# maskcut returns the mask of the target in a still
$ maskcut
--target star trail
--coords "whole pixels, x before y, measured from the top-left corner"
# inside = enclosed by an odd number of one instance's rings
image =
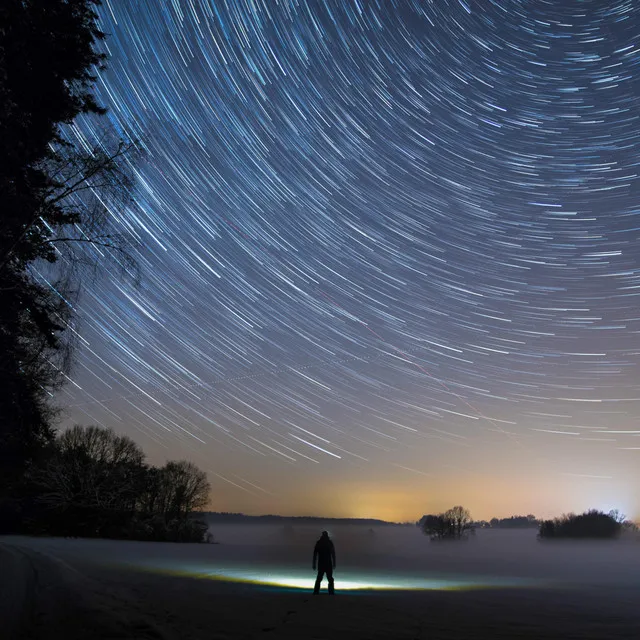
[[[95,89],[100,102],[110,109],[105,119],[78,119],[68,134],[87,145],[107,126],[141,141],[146,153],[136,168],[136,202],[114,214],[114,225],[134,239],[142,276],[139,287],[113,273],[86,285],[78,306],[79,358],[59,402],[67,407],[64,422],[107,425],[138,440],[153,460],[189,458],[210,474],[213,510],[416,519],[428,510],[462,503],[478,517],[617,507],[633,516],[640,512],[640,342],[640,78],[640,9],[633,0],[420,0],[103,0],[99,15],[110,60]]]

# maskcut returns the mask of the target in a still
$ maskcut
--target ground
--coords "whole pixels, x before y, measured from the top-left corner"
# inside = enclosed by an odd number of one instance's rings
[[[312,596],[311,545],[316,531],[283,532],[276,527],[220,532],[221,545],[191,545],[14,537],[0,538],[0,619],[3,623],[3,639],[56,640],[133,638],[191,640],[264,639],[376,639],[421,640],[483,638],[631,639],[640,637],[640,543],[626,543],[548,546],[537,542],[530,533],[479,535],[476,541],[439,547],[411,531],[380,530],[374,534],[352,528],[334,532],[337,550],[336,596]],[[345,586],[386,588],[345,590]]]

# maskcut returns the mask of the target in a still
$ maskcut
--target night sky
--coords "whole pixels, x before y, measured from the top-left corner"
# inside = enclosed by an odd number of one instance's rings
[[[111,62],[97,84],[98,99],[110,109],[107,119],[79,121],[72,134],[89,141],[107,125],[143,141],[148,156],[138,166],[137,203],[116,216],[118,225],[140,243],[141,286],[112,274],[87,282],[79,306],[80,355],[59,403],[67,406],[64,422],[107,425],[136,439],[154,463],[187,457],[209,473],[214,510],[415,520],[425,513],[463,503],[479,519],[527,512],[546,517],[593,507],[640,515],[640,8],[636,0],[144,0],[104,0],[99,13]]]

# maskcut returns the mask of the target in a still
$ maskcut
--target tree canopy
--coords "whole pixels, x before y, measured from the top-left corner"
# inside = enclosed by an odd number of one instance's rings
[[[0,263],[4,265],[8,262],[20,267],[37,258],[55,259],[45,240],[50,237],[52,228],[77,222],[79,218],[59,206],[44,207],[46,196],[59,178],[49,170],[48,162],[54,160],[58,149],[68,144],[62,136],[61,125],[70,123],[81,113],[105,113],[104,109],[98,105],[92,92],[96,72],[104,62],[105,55],[97,51],[96,45],[105,35],[97,28],[95,9],[100,0],[5,0],[0,7],[0,137],[2,144],[0,159],[0,195],[3,211]]]
[[[615,511],[607,513],[593,509],[580,514],[570,514],[551,520],[541,521],[539,532],[539,539],[580,538],[610,539],[618,537],[623,529],[624,516]]]
[[[37,493],[34,524],[40,532],[58,535],[80,535],[86,537],[111,537],[150,540],[203,541],[208,527],[192,517],[208,503],[210,487],[205,473],[188,461],[170,461],[161,467],[148,466],[143,452],[133,440],[102,427],[77,425],[57,436],[53,444],[46,463],[40,466],[34,477]]]
[[[97,27],[96,10],[100,0],[4,0],[0,5],[0,231],[0,354],[0,500],[13,493],[28,467],[53,439],[52,420],[56,414],[51,401],[53,392],[65,380],[73,345],[68,328],[72,318],[71,303],[79,284],[67,273],[58,272],[55,278],[42,277],[39,262],[55,263],[71,242],[94,242],[119,250],[119,241],[106,233],[106,207],[119,197],[124,202],[131,192],[130,172],[121,158],[133,145],[106,135],[92,147],[78,148],[64,134],[64,127],[81,114],[105,114],[105,109],[98,105],[93,92],[94,80],[107,59],[98,46],[104,35]]]

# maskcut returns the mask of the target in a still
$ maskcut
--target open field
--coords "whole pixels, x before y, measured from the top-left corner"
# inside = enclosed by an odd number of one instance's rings
[[[180,640],[250,638],[394,638],[411,640],[443,638],[640,638],[640,543],[633,541],[540,544],[533,531],[481,530],[471,541],[459,543],[431,543],[414,528],[342,526],[330,531],[337,549],[336,596],[313,597],[312,549],[319,528],[254,525],[218,525],[213,532],[220,544],[202,545],[12,537],[0,538],[0,558],[3,568],[0,586],[0,613],[7,638],[175,638]]]

